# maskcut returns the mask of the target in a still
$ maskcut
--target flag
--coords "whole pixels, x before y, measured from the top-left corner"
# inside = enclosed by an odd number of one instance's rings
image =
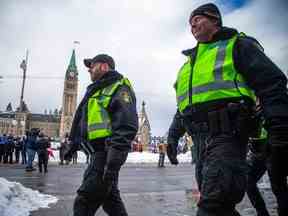
[[[26,70],[27,64],[26,66],[26,61],[24,59],[20,65],[20,68],[24,70]]]

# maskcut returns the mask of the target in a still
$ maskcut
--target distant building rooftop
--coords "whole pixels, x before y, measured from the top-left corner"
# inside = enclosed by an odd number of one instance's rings
[[[58,115],[42,114],[31,114],[30,119],[32,121],[50,122],[54,122],[56,123],[60,122],[60,117],[62,116]]]
[[[12,119],[16,117],[16,116],[15,112],[1,112],[0,114],[0,118],[12,118]]]

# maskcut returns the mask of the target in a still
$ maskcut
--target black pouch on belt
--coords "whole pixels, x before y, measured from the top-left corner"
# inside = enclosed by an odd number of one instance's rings
[[[209,131],[211,135],[216,135],[222,133],[231,133],[232,130],[230,121],[229,116],[228,110],[226,108],[218,110],[209,112],[208,115],[209,127]]]

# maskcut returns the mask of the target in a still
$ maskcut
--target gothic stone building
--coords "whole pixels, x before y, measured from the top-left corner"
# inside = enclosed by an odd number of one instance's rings
[[[64,87],[62,99],[62,107],[59,111],[55,109],[55,112],[50,111],[49,113],[39,114],[31,113],[25,103],[21,104],[14,112],[10,103],[4,112],[0,112],[0,134],[11,134],[19,136],[24,135],[26,130],[30,130],[32,128],[40,128],[46,136],[52,137],[63,138],[67,132],[69,133],[72,123],[74,113],[75,113],[77,101],[78,83],[78,72],[76,64],[75,50],[73,50],[68,67],[66,71],[64,83]],[[151,130],[150,125],[145,108],[145,103],[143,102],[141,111],[139,114],[139,129],[133,144],[133,149],[137,151],[148,151],[151,140]]]
[[[145,108],[145,103],[143,100],[141,112],[138,115],[138,122],[139,126],[137,134],[132,144],[133,151],[140,151],[138,152],[146,151],[150,151],[149,147],[151,142],[151,129],[147,114]]]
[[[52,114],[51,110],[48,115],[46,111],[44,114],[36,114],[30,112],[27,106],[24,102],[14,111],[13,110],[11,104],[8,105],[5,112],[0,112],[0,134],[11,134],[19,136],[23,136],[26,130],[30,130],[32,128],[40,128],[44,134],[50,137],[62,137],[69,132],[71,126],[74,113],[76,109],[78,86],[78,72],[76,64],[75,50],[73,50],[68,67],[66,71],[64,83],[64,88],[62,102],[62,107],[60,111],[56,109]]]

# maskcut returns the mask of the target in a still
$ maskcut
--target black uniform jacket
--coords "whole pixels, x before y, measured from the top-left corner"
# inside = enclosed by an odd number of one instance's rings
[[[263,108],[265,119],[279,118],[288,118],[288,104],[287,83],[287,79],[283,72],[266,56],[260,44],[255,39],[248,36],[241,37],[236,41],[233,53],[233,58],[236,70],[242,75],[245,80],[247,85],[252,89],[260,100],[260,102]],[[230,28],[222,27],[214,36],[212,41],[209,43],[221,40],[226,40],[232,37],[236,34],[238,34],[237,30]],[[197,45],[195,48],[183,51],[183,54],[187,56],[197,52]],[[201,104],[206,107],[214,106],[223,101],[224,100],[208,102],[206,104]]]
[[[102,138],[91,141],[90,144],[94,147],[96,151],[100,151],[104,150],[106,144],[112,147],[121,151],[129,151],[131,147],[131,143],[136,135],[138,128],[138,119],[136,105],[136,98],[134,93],[129,87],[125,86],[120,86],[112,96],[110,104],[108,108],[108,112],[111,118],[112,130],[112,134],[110,137],[103,139]],[[98,90],[110,85],[123,78],[121,74],[116,71],[108,71],[101,79],[96,81],[87,87],[87,90],[85,95],[78,107],[73,121],[70,135],[70,139],[74,147],[75,148],[79,146],[80,142],[87,142],[87,121],[85,121],[87,111],[88,111],[87,107],[88,99],[92,95]]]

